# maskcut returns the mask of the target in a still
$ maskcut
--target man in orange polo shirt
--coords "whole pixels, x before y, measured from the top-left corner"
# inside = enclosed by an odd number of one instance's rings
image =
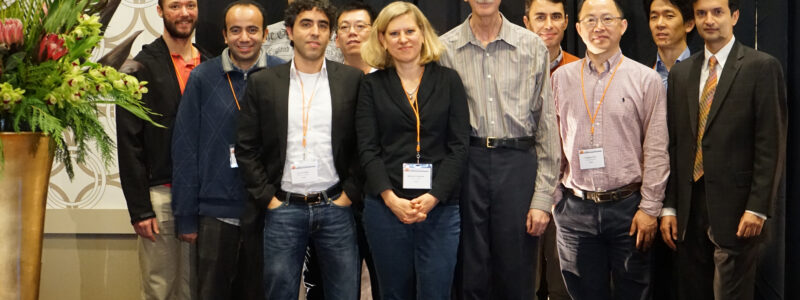
[[[548,49],[551,75],[557,68],[571,62],[579,60],[579,58],[562,50],[560,46],[568,23],[568,16],[565,12],[564,0],[525,0],[525,14],[523,18],[526,28],[535,33],[542,39]],[[537,258],[536,287],[538,298],[557,300],[562,299],[566,300],[570,299],[561,275],[559,260],[555,242],[556,231],[554,222],[550,222],[538,245]]]
[[[535,33],[543,40],[548,49],[549,55],[551,74],[559,67],[571,62],[579,60],[579,58],[562,50],[560,46],[563,36],[568,24],[568,16],[565,12],[565,7],[564,0],[525,0],[525,14],[523,18],[526,28]],[[552,221],[548,232],[553,232],[553,226]]]
[[[143,47],[134,59],[139,65],[133,75],[142,81],[147,81],[149,92],[142,97],[143,104],[155,113],[154,120],[165,127],[159,128],[143,121],[122,109],[117,110],[117,132],[120,179],[134,230],[139,237],[138,242],[139,262],[141,275],[142,299],[196,299],[193,281],[192,245],[181,242],[175,234],[175,224],[171,204],[172,165],[170,151],[172,128],[180,99],[192,69],[207,57],[191,43],[198,16],[197,0],[158,0],[157,13],[163,19],[164,31],[161,37]]]

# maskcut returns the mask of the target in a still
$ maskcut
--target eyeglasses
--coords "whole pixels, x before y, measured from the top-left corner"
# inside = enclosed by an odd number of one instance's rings
[[[617,17],[609,15],[606,15],[599,18],[593,16],[589,16],[579,21],[581,23],[585,26],[590,28],[594,28],[598,24],[598,20],[605,26],[610,26],[615,24],[617,20],[620,20],[624,18],[622,17]]]
[[[544,14],[537,14],[533,17],[533,21],[539,24],[544,24],[549,17],[552,23],[562,23],[565,19],[563,14],[559,13],[554,13],[550,15]]]
[[[371,24],[363,22],[357,22],[351,26],[351,24],[347,23],[343,23],[340,25],[338,27],[339,32],[343,33],[347,33],[351,31],[351,29],[355,30],[355,32],[360,33],[368,29],[371,25]]]

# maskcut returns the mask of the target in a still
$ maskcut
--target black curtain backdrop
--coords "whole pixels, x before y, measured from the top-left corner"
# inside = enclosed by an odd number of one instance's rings
[[[783,49],[782,60],[790,71],[786,73],[788,84],[790,118],[789,119],[789,131],[787,155],[786,214],[786,262],[784,270],[786,274],[785,288],[786,294],[785,299],[800,299],[800,257],[796,254],[800,254],[800,204],[797,200],[800,195],[800,185],[797,184],[800,179],[800,158],[797,154],[800,149],[800,123],[793,113],[800,112],[800,104],[797,99],[800,94],[800,4],[796,1],[776,1],[762,0],[764,9],[763,19],[759,16],[760,21],[765,20],[763,27],[759,31],[766,47]]]
[[[737,41],[775,56],[782,62],[787,83],[790,118],[785,181],[781,190],[775,215],[767,221],[766,234],[771,238],[763,247],[761,259],[758,268],[756,299],[800,299],[800,257],[788,254],[800,253],[800,203],[796,200],[800,195],[800,184],[793,184],[800,180],[800,156],[794,155],[800,151],[800,123],[791,116],[800,110],[800,102],[795,100],[800,93],[800,5],[799,1],[741,0],[740,5],[740,18],[734,30]],[[629,26],[621,41],[621,47],[625,55],[647,65],[652,65],[655,60],[656,49],[651,39],[644,0],[618,0],[622,6]],[[233,0],[199,0],[199,18],[196,40],[200,46],[214,54],[219,54],[225,46],[222,39],[223,9]],[[469,14],[469,6],[461,0],[405,0],[415,4],[424,12],[440,35],[464,21]],[[566,9],[570,23],[561,46],[564,50],[582,57],[586,49],[575,29],[578,0],[566,0]],[[501,11],[511,21],[523,27],[524,0],[501,0]],[[267,8],[267,25],[282,20],[286,2],[282,0],[256,0]],[[690,49],[694,52],[703,50],[702,41],[694,31],[689,38]],[[363,0],[378,12],[392,0]],[[335,5],[342,5],[350,0],[330,0]]]

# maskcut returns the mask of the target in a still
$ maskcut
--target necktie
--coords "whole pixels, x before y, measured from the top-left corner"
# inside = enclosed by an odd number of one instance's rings
[[[704,174],[703,164],[702,141],[704,134],[710,109],[717,85],[717,75],[715,69],[717,62],[716,58],[713,55],[709,60],[708,64],[709,74],[699,101],[697,145],[696,155],[694,165],[693,175],[694,181],[699,180]]]

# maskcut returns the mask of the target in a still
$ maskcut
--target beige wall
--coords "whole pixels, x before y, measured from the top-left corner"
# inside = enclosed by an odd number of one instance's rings
[[[43,242],[42,271],[40,289],[40,300],[129,300],[140,299],[139,292],[138,262],[136,248],[136,239],[134,234],[46,234]]]

